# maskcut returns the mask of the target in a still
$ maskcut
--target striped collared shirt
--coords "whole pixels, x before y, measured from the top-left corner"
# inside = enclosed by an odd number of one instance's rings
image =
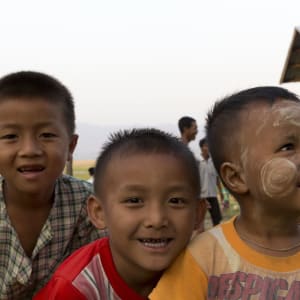
[[[24,300],[31,299],[34,294],[49,280],[54,271],[60,263],[76,249],[98,238],[106,235],[106,232],[97,230],[89,221],[87,217],[86,201],[92,190],[91,184],[84,181],[63,174],[56,182],[54,199],[54,203],[49,215],[43,227],[31,257],[26,255],[21,245],[16,232],[11,223],[7,212],[3,194],[3,189],[0,189],[0,299],[20,299]],[[3,178],[2,182],[1,186],[3,186]]]

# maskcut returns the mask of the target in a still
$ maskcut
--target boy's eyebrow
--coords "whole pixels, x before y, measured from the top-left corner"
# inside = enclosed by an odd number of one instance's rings
[[[21,126],[23,125],[16,123],[18,122],[14,123],[1,123],[1,120],[0,123],[0,129],[15,129],[23,127]],[[42,127],[53,126],[54,122],[42,122],[34,125],[36,126],[34,127],[38,127],[38,128]]]
[[[9,128],[7,129],[14,128],[18,128],[19,126],[19,125],[12,123],[7,123],[9,124],[5,123],[3,125],[0,121],[0,129],[4,129]]]
[[[126,184],[121,186],[121,190],[137,192],[137,191],[142,192],[148,189],[145,186],[137,184]]]
[[[188,191],[191,189],[192,185],[179,183],[180,184],[172,184],[168,186],[166,184],[166,191],[171,192],[177,192]],[[126,184],[121,187],[122,190],[138,192],[144,192],[148,190],[149,189],[147,186],[136,184]]]
[[[295,132],[296,133],[290,133],[290,132],[283,135],[278,139],[278,138],[273,140],[276,146],[279,143],[292,143],[290,142],[294,143],[298,142],[300,138],[300,135]]]
[[[296,134],[291,133],[286,135],[285,134],[284,138],[289,141],[294,141],[299,140],[299,134],[294,133]]]
[[[173,184],[175,185],[170,185],[168,188],[169,191],[175,192],[190,191],[192,189],[194,189],[194,185],[190,184]]]

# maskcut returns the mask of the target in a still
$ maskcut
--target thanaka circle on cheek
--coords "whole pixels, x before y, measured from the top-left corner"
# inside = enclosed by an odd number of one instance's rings
[[[261,178],[262,186],[263,190],[267,196],[275,198],[279,198],[288,196],[295,188],[297,180],[297,170],[296,165],[289,160],[285,158],[275,158],[270,160],[264,164],[261,170]]]

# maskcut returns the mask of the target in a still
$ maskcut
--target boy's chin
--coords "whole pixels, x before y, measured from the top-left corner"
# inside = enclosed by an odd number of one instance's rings
[[[151,272],[153,272],[157,273],[162,272],[170,266],[172,262],[175,258],[174,256],[174,258],[170,258],[166,260],[160,260],[162,261],[155,260],[157,261],[152,261],[152,263],[149,259],[148,261],[144,266],[144,268]]]

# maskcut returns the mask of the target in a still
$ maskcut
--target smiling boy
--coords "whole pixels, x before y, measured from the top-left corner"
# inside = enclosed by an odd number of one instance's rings
[[[257,87],[234,94],[216,103],[207,118],[206,131],[211,157],[222,181],[238,202],[240,206],[240,215],[200,235],[192,241],[188,247],[164,275],[149,298],[156,300],[172,299],[177,300],[187,299],[191,300],[212,299],[260,299],[264,300],[279,299],[293,300],[300,299],[300,228],[299,224],[300,206],[300,100],[296,95],[281,87]]]
[[[91,192],[91,185],[85,182],[62,174],[66,162],[71,156],[75,148],[78,136],[74,133],[75,125],[74,104],[70,93],[67,88],[54,78],[42,73],[26,71],[10,74],[0,79],[0,171],[1,176],[0,202],[0,299],[30,299],[48,280],[58,265],[65,258],[76,249],[103,235],[87,220],[86,201]]]
[[[95,196],[91,196],[88,202],[88,207],[90,218],[97,228],[107,227],[109,234],[108,238],[100,239],[93,243],[80,249],[71,256],[62,264],[46,287],[38,294],[35,300],[44,299],[54,300],[61,299],[81,300],[86,299],[108,299],[139,300],[146,299],[163,272],[187,244],[199,218],[200,205],[198,198],[200,192],[198,167],[194,157],[190,150],[178,139],[158,130],[152,129],[135,129],[114,134],[105,146],[96,163],[94,184]]]

